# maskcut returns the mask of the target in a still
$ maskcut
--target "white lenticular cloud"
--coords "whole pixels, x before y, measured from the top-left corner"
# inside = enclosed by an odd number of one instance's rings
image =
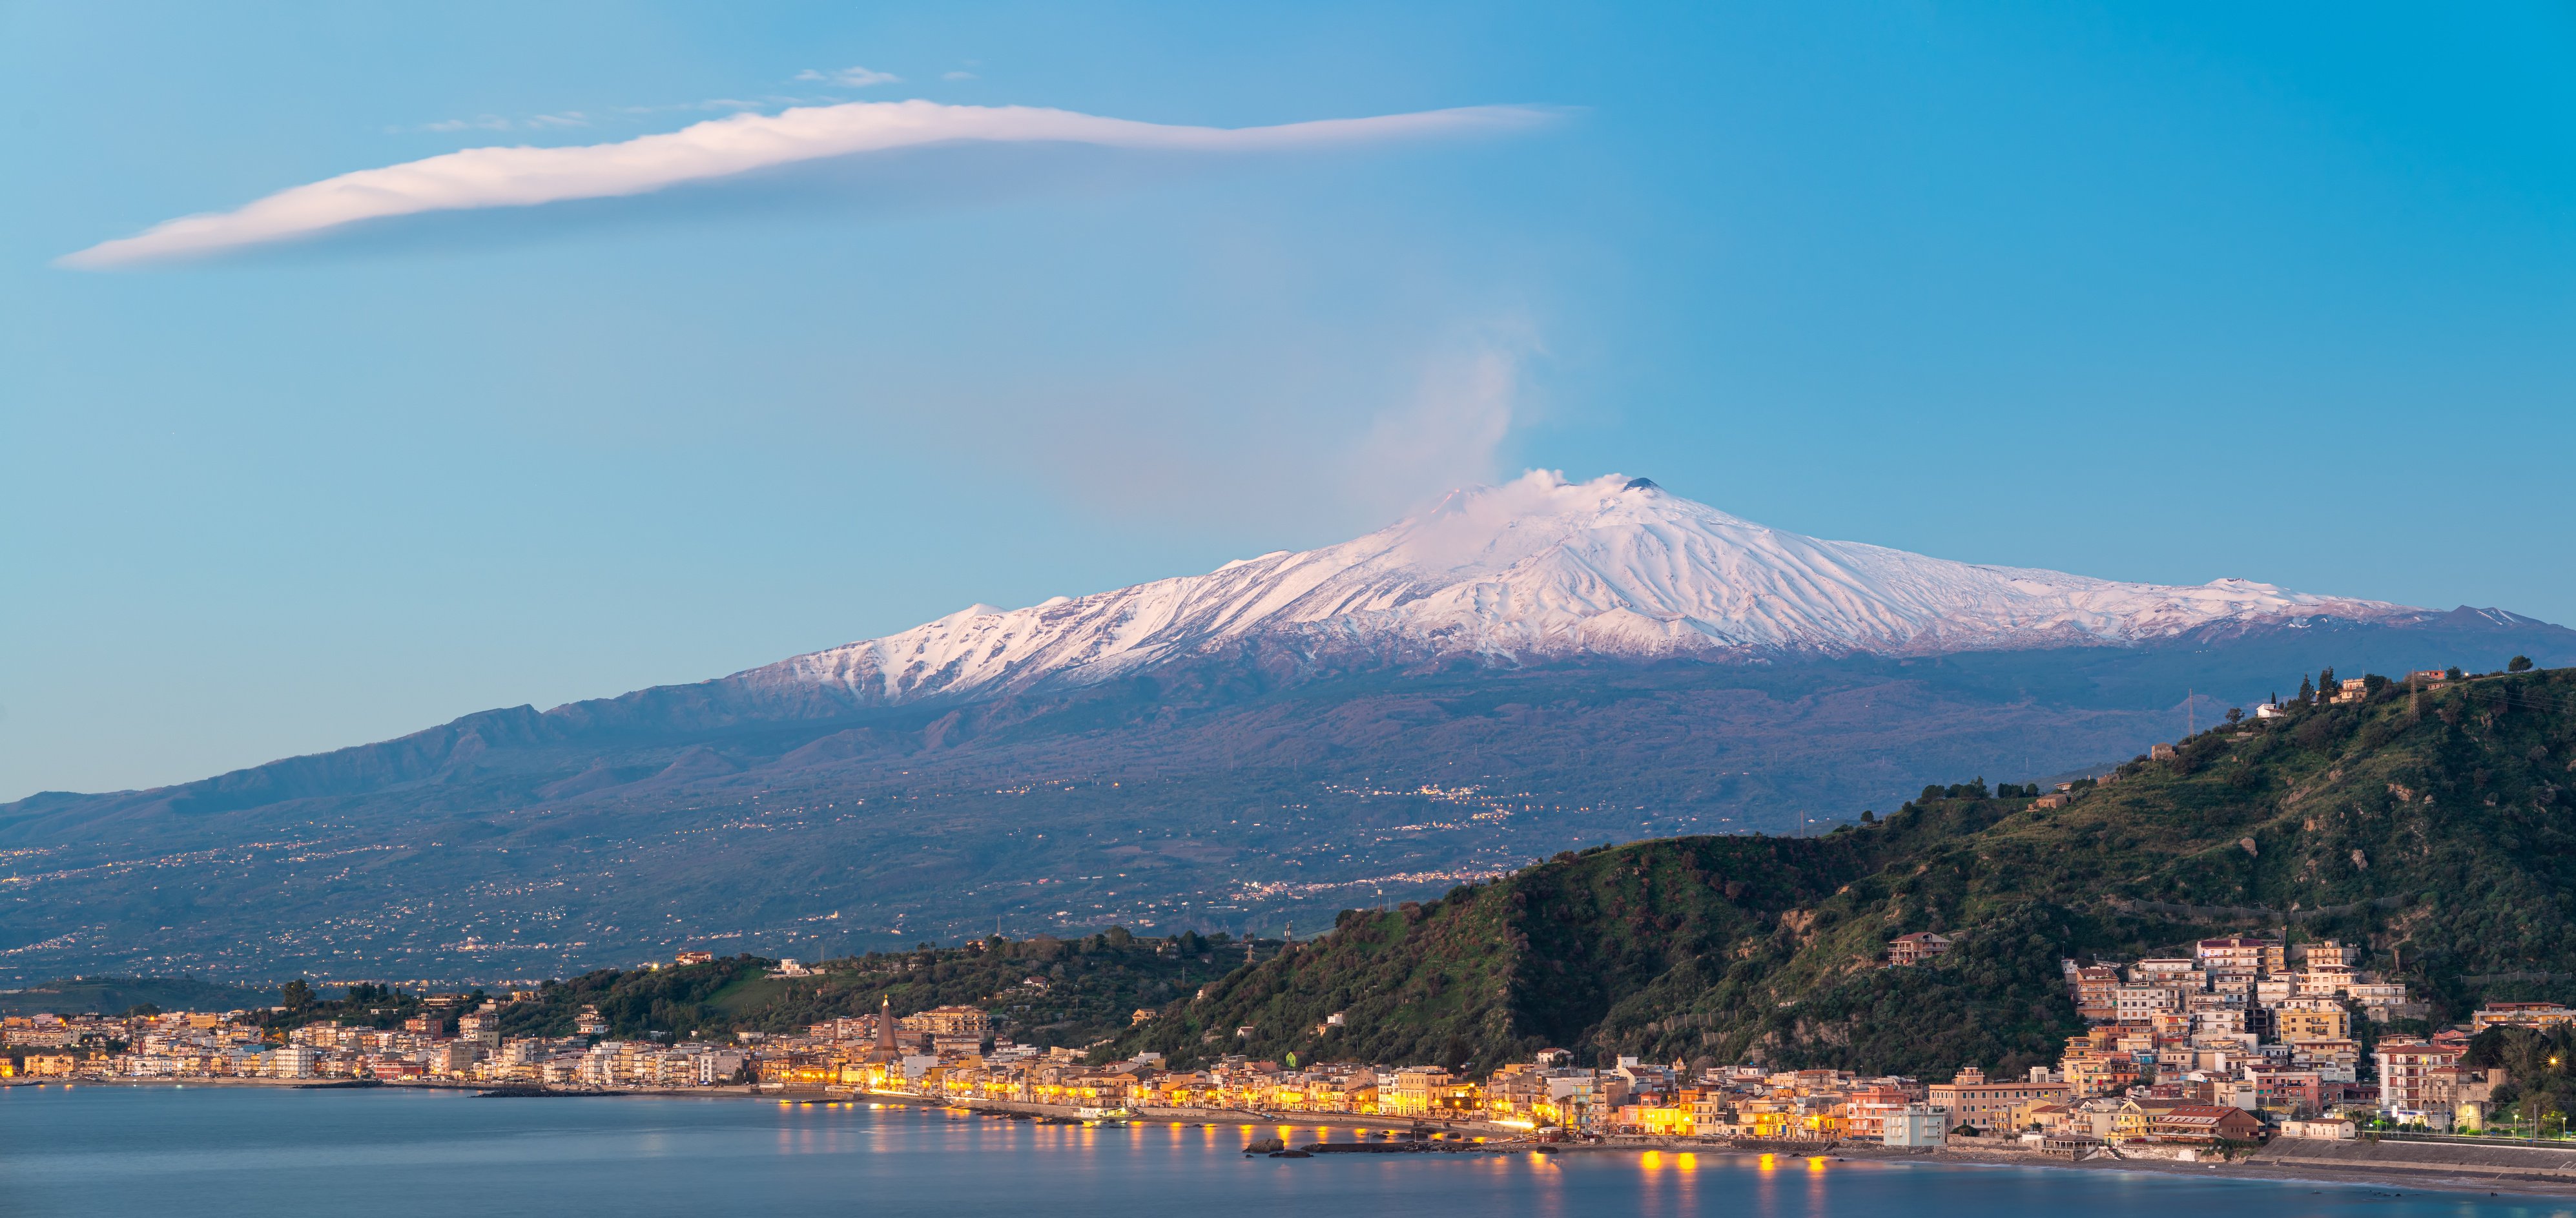
[[[775,115],[742,114],[621,142],[569,147],[484,147],[343,175],[278,192],[233,211],[183,217],[64,256],[61,266],[99,269],[175,260],[302,238],[352,223],[441,211],[533,206],[553,202],[638,195],[782,165],[943,143],[1074,143],[1119,148],[1209,154],[1281,151],[1525,129],[1551,120],[1550,111],[1523,107],[1477,107],[1234,129],[1153,124],[1044,108],[958,106],[913,100],[792,108]]]

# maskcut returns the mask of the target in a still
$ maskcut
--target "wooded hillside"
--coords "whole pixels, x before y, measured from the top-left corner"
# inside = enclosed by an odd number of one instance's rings
[[[2447,1021],[2484,999],[2576,998],[2576,847],[2568,788],[2576,777],[2576,670],[2457,680],[2420,693],[2380,680],[2361,704],[2299,706],[2285,719],[2222,726],[2179,743],[2172,758],[2138,759],[2062,808],[1980,794],[1983,783],[1928,792],[1886,819],[1811,839],[1735,836],[1665,839],[1581,852],[1415,907],[1345,913],[1332,934],[1232,976],[1125,1033],[1102,1056],[1154,1048],[1182,1064],[1228,1052],[1486,1068],[1548,1046],[1696,1063],[1742,1059],[1942,1076],[1963,1062],[2011,1071],[2048,1059],[2080,1025],[2062,986],[2059,959],[2171,953],[2206,935],[2271,930],[2365,945],[2364,966],[2400,976]],[[1928,965],[1884,968],[1887,940],[1917,929],[1954,935],[1958,948]]]

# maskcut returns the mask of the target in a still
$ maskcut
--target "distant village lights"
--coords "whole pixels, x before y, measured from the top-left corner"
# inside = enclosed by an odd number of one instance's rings
[[[898,1016],[885,996],[874,1014],[823,1020],[790,1037],[743,1033],[739,1042],[617,1040],[595,1006],[577,1012],[574,1037],[502,1037],[502,1010],[540,995],[520,990],[468,1009],[462,995],[429,995],[399,1030],[312,1022],[279,1036],[249,1012],[7,1018],[0,1075],[67,1081],[351,1078],[424,1085],[515,1086],[555,1090],[756,1091],[792,1100],[915,1099],[1008,1106],[1067,1117],[1282,1121],[1336,1114],[1394,1118],[1496,1137],[1604,1136],[1799,1148],[1853,1141],[1923,1149],[1960,1140],[2057,1157],[2172,1155],[2278,1137],[2342,1139],[2373,1123],[2451,1130],[2484,1129],[2502,1072],[2462,1064],[2469,1036],[2493,1027],[2576,1027],[2576,1010],[2548,1003],[2490,1003],[2462,1027],[2431,1036],[2381,1035],[2366,1060],[2352,1034],[2354,1022],[2423,1014],[2402,985],[2357,968],[2358,950],[2336,942],[2231,937],[2198,940],[2189,956],[2062,963],[2067,992],[2091,1029],[2067,1040],[2057,1065],[2002,1078],[1969,1064],[1946,1083],[1742,1064],[1693,1070],[1621,1057],[1611,1066],[1576,1066],[1574,1052],[1550,1048],[1478,1079],[1443,1066],[1271,1061],[1225,1052],[1199,1070],[1172,1070],[1156,1052],[1096,1065],[1074,1050],[1013,1044],[980,1006],[948,1005]],[[1890,943],[1889,966],[1919,966],[1954,948],[1949,936],[1916,931]],[[1318,1036],[1348,1027],[1347,1012],[1333,1012],[1314,1029]],[[687,952],[669,967],[711,964],[709,953]],[[782,976],[811,972],[782,961]]]

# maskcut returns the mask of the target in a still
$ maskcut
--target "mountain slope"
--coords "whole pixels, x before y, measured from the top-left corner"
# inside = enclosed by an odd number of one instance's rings
[[[1367,539],[1009,614],[978,614],[728,677],[558,706],[488,710],[408,736],[136,793],[38,795],[0,809],[0,981],[99,972],[457,981],[562,974],[700,942],[804,957],[990,931],[1074,933],[1111,923],[1240,931],[1323,917],[1380,888],[1403,899],[1578,845],[1716,828],[1780,828],[1892,805],[1931,776],[2036,778],[2127,755],[2334,665],[2348,671],[2496,665],[2518,652],[2550,665],[2576,663],[2576,632],[2489,609],[2434,613],[2235,584],[2164,588],[1981,567],[1775,532],[1616,477],[1580,485],[1540,476],[1472,493]]]
[[[1578,484],[1536,471],[1506,486],[1455,491],[1426,514],[1344,544],[1229,563],[1213,572],[1007,611],[979,605],[899,634],[813,653],[727,678],[749,689],[783,692],[819,687],[863,706],[1109,679],[1156,664],[1248,650],[1299,665],[1416,664],[1463,657],[1494,665],[1576,657],[1747,656],[1772,653],[1919,655],[1959,651],[2134,643],[2205,628],[2323,617],[2357,621],[2422,619],[2424,611],[2376,602],[2306,595],[2234,578],[2176,588],[1947,561],[1859,543],[1819,540],[1753,524],[1618,474]]]
[[[718,679],[557,706],[489,710],[388,742],[287,759],[175,787],[90,797],[50,792],[0,808],[0,834],[12,820],[90,818],[124,809],[215,813],[300,799],[482,786],[488,800],[549,801],[683,787],[784,760],[796,768],[955,748],[971,737],[1101,704],[1084,690],[1146,680],[1155,698],[1172,689],[1255,698],[1302,682],[1432,673],[1456,663],[1494,672],[1575,664],[1649,665],[1678,658],[1784,665],[1874,656],[2060,653],[2066,671],[2103,666],[2083,652],[2271,652],[2282,638],[2324,643],[2341,663],[2447,663],[2523,650],[2547,663],[2576,660],[2576,632],[2494,610],[2433,611],[2298,593],[2236,579],[2176,588],[1962,563],[1766,529],[1617,474],[1581,484],[1538,471],[1506,486],[1457,491],[1426,514],[1342,545],[1230,563],[1216,571],[1005,612],[978,606],[899,634],[816,652]],[[2304,664],[2264,665],[2272,681]],[[2218,692],[2242,701],[2251,687]]]
[[[2366,945],[2365,967],[2397,972],[2447,1020],[2482,1000],[2576,996],[2575,671],[2472,680],[2413,697],[2387,685],[2366,705],[2316,708],[2266,727],[2207,732],[2183,742],[2174,760],[2128,762],[2119,781],[2054,810],[2020,799],[1923,799],[1884,821],[1812,839],[1691,837],[1585,851],[1412,909],[1344,914],[1333,934],[1220,984],[1124,1035],[1112,1052],[1154,1048],[1184,1061],[1210,1052],[1209,1030],[1232,1052],[1485,1066],[1550,1044],[1664,1060],[1758,1056],[1774,1062],[1926,1074],[1968,1062],[2014,1070],[2050,1058],[2075,1019],[2058,977],[2060,957],[2173,952],[2195,937],[2268,927]],[[1889,970],[1874,963],[1891,937],[1933,929],[1959,938],[1958,950],[1929,966]],[[1336,1011],[1344,1027],[1317,1030]]]

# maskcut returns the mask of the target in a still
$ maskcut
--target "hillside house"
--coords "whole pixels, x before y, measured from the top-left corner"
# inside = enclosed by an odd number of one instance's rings
[[[2285,945],[2281,940],[2244,937],[2202,939],[2195,944],[2195,957],[2208,973],[2260,976],[2286,971]]]
[[[2333,940],[2318,940],[2301,945],[2300,952],[2302,964],[2307,967],[2329,966],[2354,967],[2359,964],[2359,949]]]
[[[2482,1032],[2492,1027],[2505,1026],[2545,1029],[2576,1023],[2576,1010],[2555,1003],[2541,1002],[2493,1002],[2475,1011],[2471,1020],[2471,1032]]]
[[[1891,966],[1910,966],[1946,953],[1952,946],[1951,938],[1932,932],[1913,932],[1898,937],[1889,943],[1889,962]]]
[[[2078,969],[2069,976],[2069,982],[2079,1014],[2088,1021],[2100,1023],[2116,1021],[2119,1017],[2116,992],[2121,984],[2117,968],[2096,964]]]

